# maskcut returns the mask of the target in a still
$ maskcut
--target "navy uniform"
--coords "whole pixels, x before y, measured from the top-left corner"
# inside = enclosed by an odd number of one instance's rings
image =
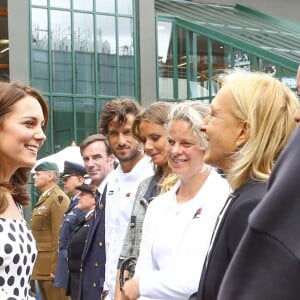
[[[68,284],[68,245],[70,237],[74,231],[77,226],[85,219],[86,212],[80,210],[76,207],[78,203],[78,194],[81,192],[78,192],[71,200],[70,206],[64,215],[60,230],[59,241],[59,248],[57,264],[55,275],[54,286],[66,289]],[[74,176],[81,176],[83,177],[86,173],[85,168],[82,166],[73,162],[65,161],[64,166],[63,178]]]
[[[53,288],[53,280],[50,276],[50,273],[55,273],[56,269],[58,242],[59,231],[63,216],[69,205],[70,201],[67,195],[63,192],[59,186],[55,184],[55,185],[43,193],[34,207],[32,212],[31,225],[32,232],[36,240],[38,252],[37,259],[34,266],[32,277],[33,279],[38,281],[39,285],[43,284],[47,295],[51,295],[49,299],[55,299],[57,300],[62,299],[60,289]],[[53,163],[42,163],[35,168],[35,171],[41,171],[54,170],[58,171],[57,165]]]
[[[90,225],[85,246],[82,255],[80,274],[80,282],[78,294],[78,300],[82,300],[101,299],[101,294],[102,294],[105,275],[105,262],[106,258],[105,249],[105,204],[106,188],[107,178],[102,181],[102,182],[96,193],[101,193],[96,196],[96,206],[94,216],[91,218]]]
[[[69,275],[67,291],[67,295],[70,295],[72,300],[78,299],[78,291],[80,283],[81,265],[81,259],[87,236],[91,221],[94,215],[94,210],[90,210],[86,215],[83,221],[78,225],[73,233],[70,238],[68,248],[68,265]],[[94,191],[88,184],[84,184],[76,188],[79,190],[92,193],[94,197]]]

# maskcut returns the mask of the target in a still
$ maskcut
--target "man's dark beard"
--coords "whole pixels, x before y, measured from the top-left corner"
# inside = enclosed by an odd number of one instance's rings
[[[137,146],[134,150],[129,157],[122,158],[118,157],[117,153],[113,150],[112,151],[114,155],[118,158],[119,162],[128,162],[134,160],[140,153],[140,151],[138,149],[138,144]]]

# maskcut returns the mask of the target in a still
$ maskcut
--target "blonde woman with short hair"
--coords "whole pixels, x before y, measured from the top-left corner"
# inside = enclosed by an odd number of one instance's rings
[[[229,184],[215,170],[203,162],[207,142],[203,134],[200,130],[200,126],[203,120],[210,112],[209,106],[203,103],[195,101],[187,101],[173,105],[167,123],[167,135],[168,139],[166,150],[169,165],[178,177],[178,182],[167,192],[155,198],[149,205],[143,225],[141,245],[134,278],[125,282],[123,289],[124,294],[131,300],[139,298],[144,299],[165,299],[180,300],[187,299],[197,287],[200,274],[216,219],[229,193]]]

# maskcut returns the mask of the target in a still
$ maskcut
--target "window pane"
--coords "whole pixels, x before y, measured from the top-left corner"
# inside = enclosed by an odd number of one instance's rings
[[[76,109],[77,131],[77,139],[79,143],[85,138],[90,135],[96,133],[97,129],[96,118],[95,114],[96,108],[94,99],[82,98],[78,98],[80,99],[76,99]]]
[[[54,7],[65,8],[70,8],[70,0],[50,0],[50,6]]]
[[[70,13],[65,11],[51,10],[51,49],[53,50],[57,50],[69,52],[71,51],[71,28]]]
[[[95,85],[94,62],[94,47],[93,16],[90,14],[74,13],[74,40],[75,60],[76,92],[82,94],[95,94]]]
[[[119,42],[119,55],[134,55],[133,36],[133,19],[129,18],[119,18],[119,25],[118,23],[119,34],[118,38]]]
[[[221,86],[223,79],[226,74],[230,73],[232,69],[242,69],[248,71],[254,71],[258,69],[258,64],[254,56],[250,54],[243,50],[235,48],[231,51],[231,47],[225,44],[222,44],[218,42],[213,42],[213,63],[213,67],[212,94],[214,95],[218,90]],[[224,60],[224,64],[222,61],[222,56]]]
[[[178,73],[178,98],[181,99],[186,99],[187,97],[187,63],[186,42],[186,37],[185,35],[186,31],[182,28],[178,27],[177,32],[177,45],[178,59],[177,63]]]
[[[211,87],[211,95],[214,96],[218,91],[221,87],[223,76],[226,69],[227,71],[228,59],[228,54],[225,52],[223,43],[216,41],[212,41],[212,58],[211,56],[212,64],[212,77],[210,81]]]
[[[47,5],[47,0],[33,0],[31,1],[32,5],[36,5],[45,6]]]
[[[93,11],[93,0],[73,0],[73,8],[75,9],[89,11]]]
[[[53,122],[54,143],[56,150],[61,150],[65,147],[70,145],[74,138],[74,130],[76,130],[73,121],[73,102],[71,98],[65,97],[54,97],[53,100],[53,114],[55,122]]]
[[[163,22],[159,21],[157,24],[157,49],[158,53],[159,75],[159,99],[172,99],[174,95],[173,94],[173,78],[174,74],[173,57],[173,49],[172,42],[173,44],[172,33],[172,23],[168,22]]]
[[[200,35],[194,33],[190,33],[190,57],[189,61],[190,79],[189,85],[191,98],[209,97],[208,80],[208,59],[207,54],[208,50],[207,49],[207,38]]]
[[[234,56],[233,54],[234,62],[234,68],[244,69],[245,70],[250,71],[251,67],[251,55],[248,53],[242,50],[236,49],[234,49]],[[228,64],[230,68],[231,66],[231,61],[229,60]],[[231,58],[230,56],[229,54],[229,58]]]
[[[121,14],[125,14],[132,15],[133,11],[132,0],[118,0],[118,13]]]
[[[95,94],[95,84],[94,63],[94,54],[86,52],[79,51],[75,51],[75,65],[76,87],[76,92],[80,94]]]
[[[37,49],[33,49],[32,54],[32,59],[33,63],[32,68],[32,77],[33,85],[37,88],[45,92],[49,92],[49,61],[48,52],[47,50]]]
[[[119,51],[120,73],[119,79],[120,81],[120,89],[119,94],[123,96],[134,96],[134,57],[133,34],[133,20],[130,18],[119,18],[119,22],[118,26],[119,30]]]
[[[71,26],[70,13],[63,11],[51,10],[51,39],[52,61],[52,66],[53,70],[52,74],[53,78],[53,92],[72,93],[72,66],[71,43]]]
[[[269,74],[274,77],[277,77],[277,70],[276,65],[272,62],[262,59],[259,58],[259,71],[265,72],[265,73]]]
[[[48,33],[47,10],[45,9],[32,8],[32,77],[33,85],[41,90],[48,92],[49,90],[49,67],[48,44]]]
[[[296,91],[296,72],[294,72],[284,68],[282,68],[281,81],[293,90]]]
[[[32,47],[36,49],[48,49],[48,30],[47,13],[47,9],[33,8],[32,11]]]
[[[94,52],[94,46],[93,15],[91,14],[78,13],[74,13],[74,47],[75,51],[92,52]]]
[[[119,95],[122,96],[134,96],[134,86],[135,88],[134,79],[134,57],[133,55],[129,55],[127,56],[120,56],[120,88]]]
[[[116,82],[117,73],[116,60],[116,44],[115,17],[111,16],[103,16],[97,15],[97,40],[98,66],[98,73],[100,94],[105,95],[117,95],[116,87],[117,83]]]
[[[96,3],[96,11],[98,12],[111,13],[115,13],[115,0],[97,0]]]

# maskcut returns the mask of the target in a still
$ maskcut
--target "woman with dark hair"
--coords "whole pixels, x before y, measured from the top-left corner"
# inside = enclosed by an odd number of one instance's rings
[[[26,189],[26,183],[29,178],[31,168],[35,165],[38,151],[43,144],[46,138],[44,133],[44,129],[48,122],[48,109],[47,102],[38,91],[28,86],[19,84],[13,84],[0,82],[0,197],[0,235],[2,243],[0,249],[0,299],[31,299],[30,292],[30,278],[34,262],[36,258],[36,248],[34,239],[23,217],[22,210],[22,206],[29,205],[29,195]]]

